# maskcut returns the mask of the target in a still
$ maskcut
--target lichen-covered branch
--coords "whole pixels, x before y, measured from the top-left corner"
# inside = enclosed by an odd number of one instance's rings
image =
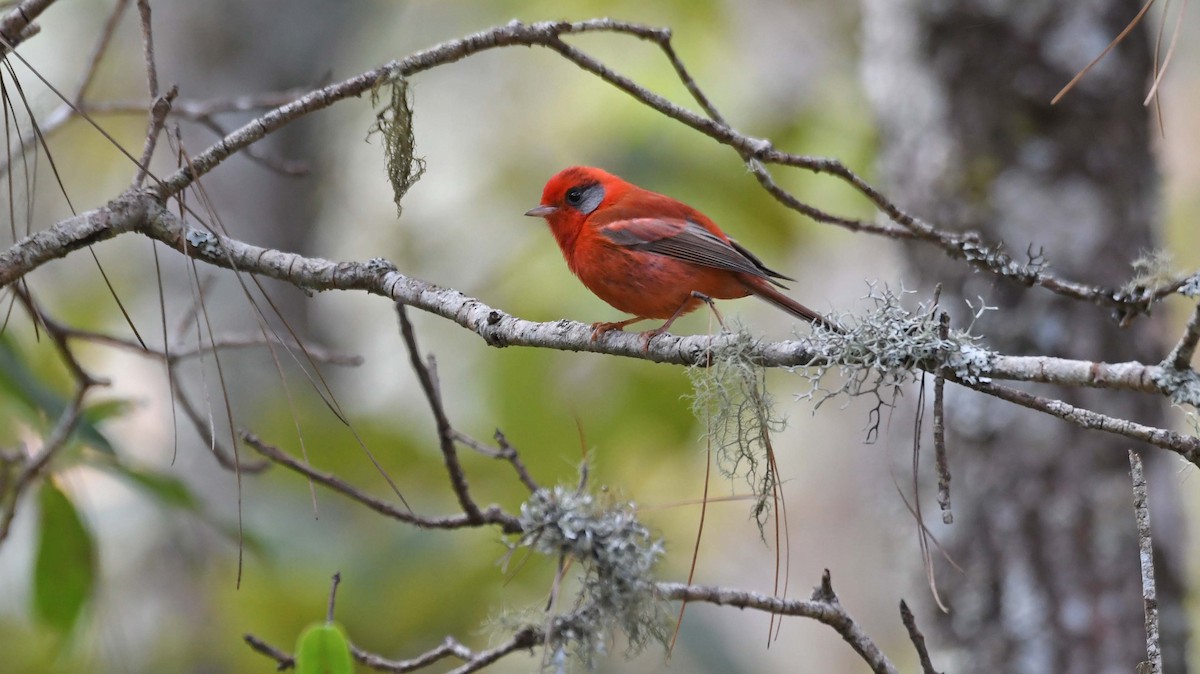
[[[589,325],[567,320],[539,323],[519,319],[462,293],[401,274],[390,262],[378,259],[366,262],[335,262],[257,246],[188,226],[147,193],[129,192],[101,208],[64,221],[47,230],[31,235],[0,254],[0,284],[8,284],[65,253],[125,232],[139,231],[210,265],[275,278],[307,290],[356,290],[371,293],[442,316],[476,333],[492,346],[527,346],[608,354],[673,364],[707,364],[713,351],[736,335],[661,336],[645,347],[637,335],[612,331],[593,342]],[[1193,371],[1133,362],[1111,364],[1050,357],[996,355],[981,349],[968,357],[975,370],[957,373],[956,381],[973,380],[984,384],[973,388],[1055,415],[1088,428],[1120,433],[1195,457],[1200,455],[1200,440],[1161,429],[1140,426],[1131,422],[1113,423],[1111,418],[1061,404],[1052,406],[1025,404],[1037,397],[1028,394],[1003,396],[987,384],[988,380],[1012,380],[1094,388],[1113,388],[1168,396],[1176,402],[1195,404],[1200,398],[1200,377]],[[753,362],[769,367],[795,367],[822,364],[821,352],[810,339],[756,343],[748,349]]]

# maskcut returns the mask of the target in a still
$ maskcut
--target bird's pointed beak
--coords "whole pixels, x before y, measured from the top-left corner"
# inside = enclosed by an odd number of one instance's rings
[[[525,212],[525,216],[538,217],[545,217],[555,212],[558,209],[554,206],[540,205]]]

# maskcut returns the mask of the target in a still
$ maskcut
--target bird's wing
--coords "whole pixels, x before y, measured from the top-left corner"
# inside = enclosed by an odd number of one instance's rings
[[[609,223],[599,228],[599,233],[610,242],[618,246],[666,256],[704,266],[749,274],[775,283],[774,278],[790,279],[769,269],[756,257],[734,241],[722,239],[697,223],[686,219],[664,218],[630,218]]]

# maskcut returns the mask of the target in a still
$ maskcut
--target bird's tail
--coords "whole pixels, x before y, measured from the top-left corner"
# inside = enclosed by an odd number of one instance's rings
[[[757,278],[748,281],[744,281],[744,285],[751,293],[794,316],[836,332],[843,333],[844,329],[823,316],[778,291],[768,283]]]

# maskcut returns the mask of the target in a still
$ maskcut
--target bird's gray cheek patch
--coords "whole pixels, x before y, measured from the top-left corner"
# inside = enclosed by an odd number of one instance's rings
[[[579,211],[586,215],[591,213],[598,208],[605,196],[605,191],[604,186],[598,183],[585,188],[583,193],[583,197],[578,207]]]

